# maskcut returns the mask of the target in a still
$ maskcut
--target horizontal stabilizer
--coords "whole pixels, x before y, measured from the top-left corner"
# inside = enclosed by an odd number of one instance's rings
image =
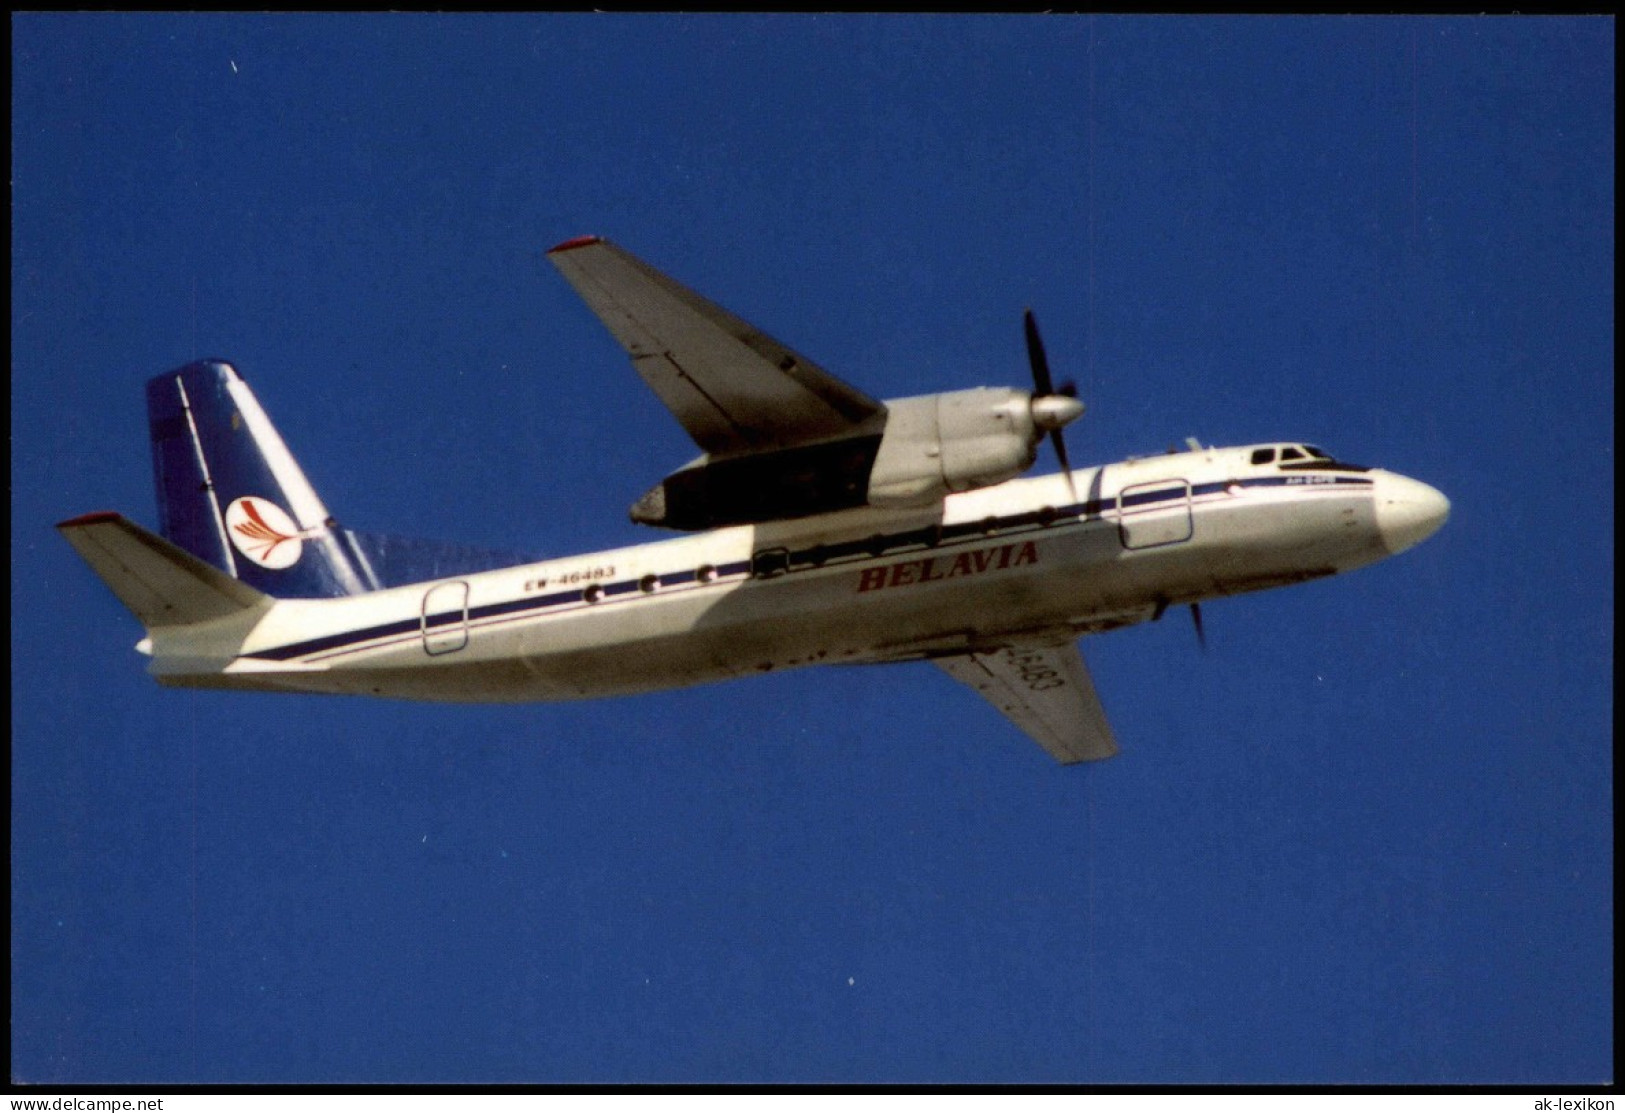
[[[57,528],[128,609],[149,629],[204,622],[271,604],[270,598],[173,544],[111,511],[87,515],[60,523]]]

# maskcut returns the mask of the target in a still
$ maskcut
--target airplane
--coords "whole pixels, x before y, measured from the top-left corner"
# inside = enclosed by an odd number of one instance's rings
[[[57,529],[143,625],[150,672],[162,686],[340,694],[436,701],[544,701],[621,696],[817,665],[928,661],[979,694],[1062,764],[1104,759],[1119,749],[1076,639],[1162,617],[1170,607],[1189,605],[1200,640],[1202,600],[1294,584],[1362,567],[1417,545],[1445,523],[1450,502],[1434,488],[1398,473],[1342,462],[1318,447],[1296,441],[1180,451],[1072,470],[1060,431],[1084,412],[1071,385],[1055,386],[1032,311],[1023,320],[1034,388],[989,387],[878,401],[605,239],[589,236],[563,242],[547,253],[702,451],[634,502],[631,519],[681,536],[607,551],[548,559],[348,530],[329,513],[242,377],[224,360],[199,360],[149,380],[146,393],[161,525],[156,534],[112,511],[62,521]],[[1047,437],[1063,470],[1024,478]]]

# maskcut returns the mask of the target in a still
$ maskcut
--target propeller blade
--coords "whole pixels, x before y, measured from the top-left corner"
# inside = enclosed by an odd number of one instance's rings
[[[1057,391],[1054,386],[1045,349],[1032,310],[1028,307],[1024,313],[1024,330],[1035,390],[1032,397],[1035,401],[1060,395],[1075,400],[1077,392],[1076,384],[1069,380]],[[1079,501],[1062,432],[1062,426],[1082,413],[1081,404],[1065,408],[1071,412],[1050,415],[1048,420],[1056,423],[1040,422],[1041,429],[1047,425],[1051,441],[1062,468],[1073,504]]]
[[[1192,603],[1190,608],[1197,639],[1200,648],[1205,652],[1207,647],[1201,611],[1199,603]]]
[[[1061,428],[1056,428],[1050,432],[1050,439],[1063,470],[1067,474],[1069,485],[1071,482],[1071,470]],[[1073,491],[1074,501],[1077,493]]]
[[[1024,314],[1024,327],[1028,352],[1035,385],[1035,395],[1042,397],[1055,393],[1045,350],[1038,330],[1033,312],[1029,307]]]

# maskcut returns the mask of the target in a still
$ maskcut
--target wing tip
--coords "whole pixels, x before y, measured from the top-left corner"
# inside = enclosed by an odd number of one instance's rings
[[[564,241],[549,249],[546,254],[552,255],[579,248],[598,244],[603,242],[601,237],[593,235],[582,235]]]
[[[122,520],[122,515],[114,511],[97,511],[82,515],[57,523],[56,528],[61,529],[68,529]]]

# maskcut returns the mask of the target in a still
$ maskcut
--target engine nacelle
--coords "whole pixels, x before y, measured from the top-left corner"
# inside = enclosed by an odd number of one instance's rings
[[[1076,417],[1083,408],[1071,398],[1055,395],[1035,400],[1028,391],[1004,388],[975,389],[886,401],[885,414],[847,437],[790,448],[721,458],[701,457],[668,476],[630,508],[633,521],[680,530],[699,530],[743,523],[781,520],[862,507],[911,507],[928,505],[951,493],[992,485],[1019,475],[1034,463],[1038,441],[1050,430]]]
[[[1033,420],[1030,392],[1006,388],[980,388],[888,401],[885,430],[869,477],[866,502],[876,507],[902,507],[929,504],[948,494],[993,485],[1021,474],[1035,463],[1038,440],[1044,435]]]

